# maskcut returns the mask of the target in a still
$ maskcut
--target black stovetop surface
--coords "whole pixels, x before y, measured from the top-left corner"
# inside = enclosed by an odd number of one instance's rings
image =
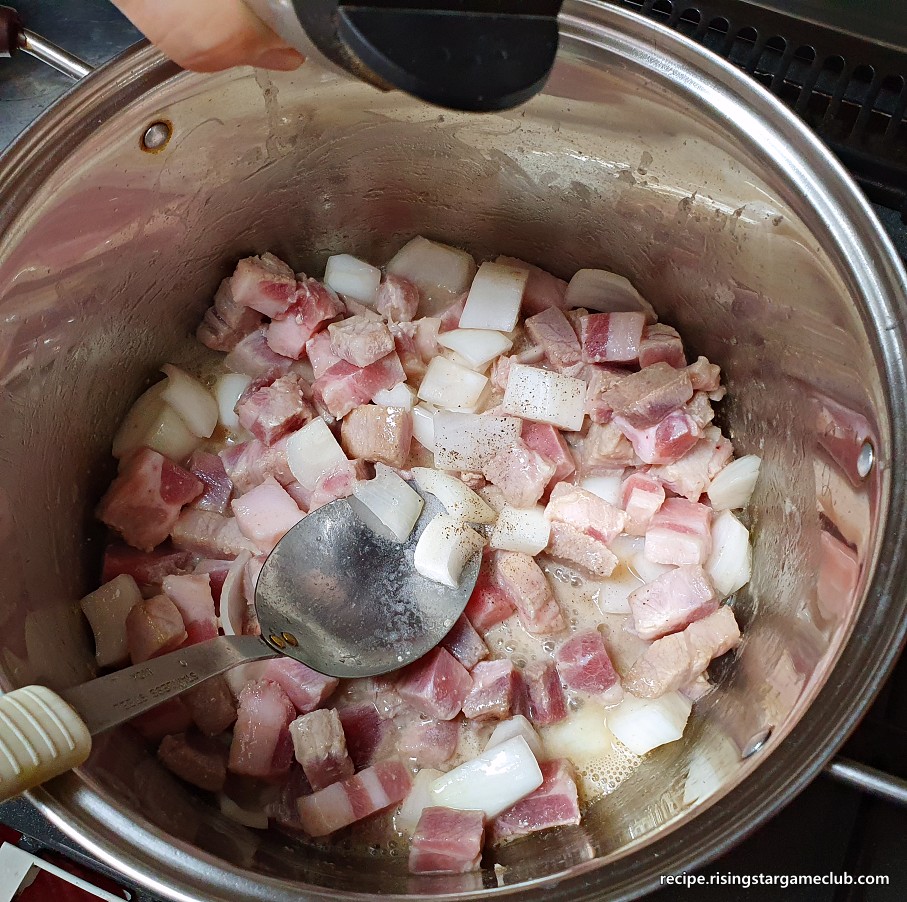
[[[907,0],[773,0],[709,0],[675,3],[670,0],[614,0],[618,4],[673,26],[740,65],[799,112],[845,162],[873,203],[880,220],[907,262],[907,11]],[[799,875],[818,874],[887,875],[888,886],[728,886],[662,889],[653,898],[668,902],[685,899],[739,902],[773,902],[781,897],[797,902],[901,902],[907,898],[907,810],[821,776],[770,822],[699,873],[706,875]],[[20,0],[17,5],[29,27],[95,64],[101,64],[140,37],[106,0]],[[845,756],[907,779],[907,660],[905,656],[843,751]],[[0,151],[42,110],[70,86],[65,77],[20,54],[14,61],[0,60]],[[35,836],[31,849],[65,843],[60,834],[45,829],[35,811],[21,801],[0,806],[0,820]]]

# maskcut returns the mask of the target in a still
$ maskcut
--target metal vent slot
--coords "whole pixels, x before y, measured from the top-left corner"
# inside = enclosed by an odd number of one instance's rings
[[[853,174],[871,200],[896,209],[907,222],[907,50],[875,43],[871,40],[765,8],[743,4],[738,0],[712,0],[694,5],[673,0],[611,0],[619,5],[663,23],[709,48],[754,77],[795,112],[829,145]]]

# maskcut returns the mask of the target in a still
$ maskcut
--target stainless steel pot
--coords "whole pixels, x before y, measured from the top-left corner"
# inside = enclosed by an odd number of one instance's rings
[[[864,200],[829,153],[764,91],[690,42],[630,15],[584,0],[564,6],[560,58],[546,92],[516,112],[479,117],[439,111],[307,65],[291,76],[241,71],[206,77],[180,72],[148,47],[130,52],[89,77],[28,131],[0,162],[0,658],[6,686],[42,681],[59,688],[90,676],[90,643],[75,602],[96,580],[100,538],[89,514],[113,467],[107,452],[115,425],[163,359],[185,360],[193,327],[235,257],[268,249],[315,273],[329,253],[350,249],[379,263],[414,233],[533,260],[563,276],[584,265],[624,272],[692,345],[725,368],[732,393],[722,415],[741,452],[758,451],[765,461],[752,512],[756,575],[736,604],[747,638],[681,743],[665,746],[592,810],[582,827],[528,839],[497,853],[484,890],[467,880],[410,879],[401,858],[374,858],[364,849],[313,849],[287,837],[240,828],[168,776],[126,733],[107,737],[86,767],[32,794],[48,817],[99,857],[168,898],[268,900],[497,893],[559,900],[628,898],[722,850],[773,813],[809,781],[853,726],[892,665],[905,633],[905,429],[904,274]]]

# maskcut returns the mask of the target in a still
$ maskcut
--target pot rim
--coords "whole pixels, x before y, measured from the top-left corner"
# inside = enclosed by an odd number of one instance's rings
[[[907,498],[900,473],[907,472],[907,349],[900,324],[907,320],[906,277],[893,247],[868,203],[841,164],[808,128],[767,91],[743,73],[687,38],[643,17],[590,0],[566,0],[561,16],[561,31],[580,41],[604,43],[614,54],[651,67],[683,93],[705,98],[717,120],[723,120],[729,133],[764,140],[767,165],[799,191],[807,212],[830,236],[828,252],[848,272],[851,291],[865,299],[864,321],[884,383],[884,402],[890,430],[886,455],[877,455],[883,469],[881,512],[887,527],[879,541],[874,570],[864,603],[852,630],[874,620],[895,626],[845,660],[842,652],[810,706],[778,746],[740,784],[710,801],[695,817],[680,817],[630,854],[593,859],[561,873],[512,886],[450,895],[387,895],[388,900],[470,899],[544,891],[552,900],[629,899],[659,886],[659,876],[693,869],[718,856],[766,821],[811,781],[853,729],[890,672],[907,636]],[[250,874],[125,816],[76,777],[63,777],[49,789],[34,790],[28,797],[51,822],[107,865],[151,891],[177,900],[233,899],[240,895],[280,902],[301,897],[286,881]],[[132,101],[173,78],[202,78],[180,70],[146,42],[129,49],[85,78],[37,119],[0,157],[0,239],[34,190],[54,172],[85,136]],[[372,899],[373,895],[306,888],[308,898]],[[122,851],[124,829],[140,832],[127,857]]]

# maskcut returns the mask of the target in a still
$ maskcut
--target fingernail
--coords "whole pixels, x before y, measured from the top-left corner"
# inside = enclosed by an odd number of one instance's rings
[[[289,48],[281,48],[267,51],[260,56],[253,64],[257,67],[273,70],[286,71],[291,71],[297,69],[304,61],[304,57],[296,50]]]

